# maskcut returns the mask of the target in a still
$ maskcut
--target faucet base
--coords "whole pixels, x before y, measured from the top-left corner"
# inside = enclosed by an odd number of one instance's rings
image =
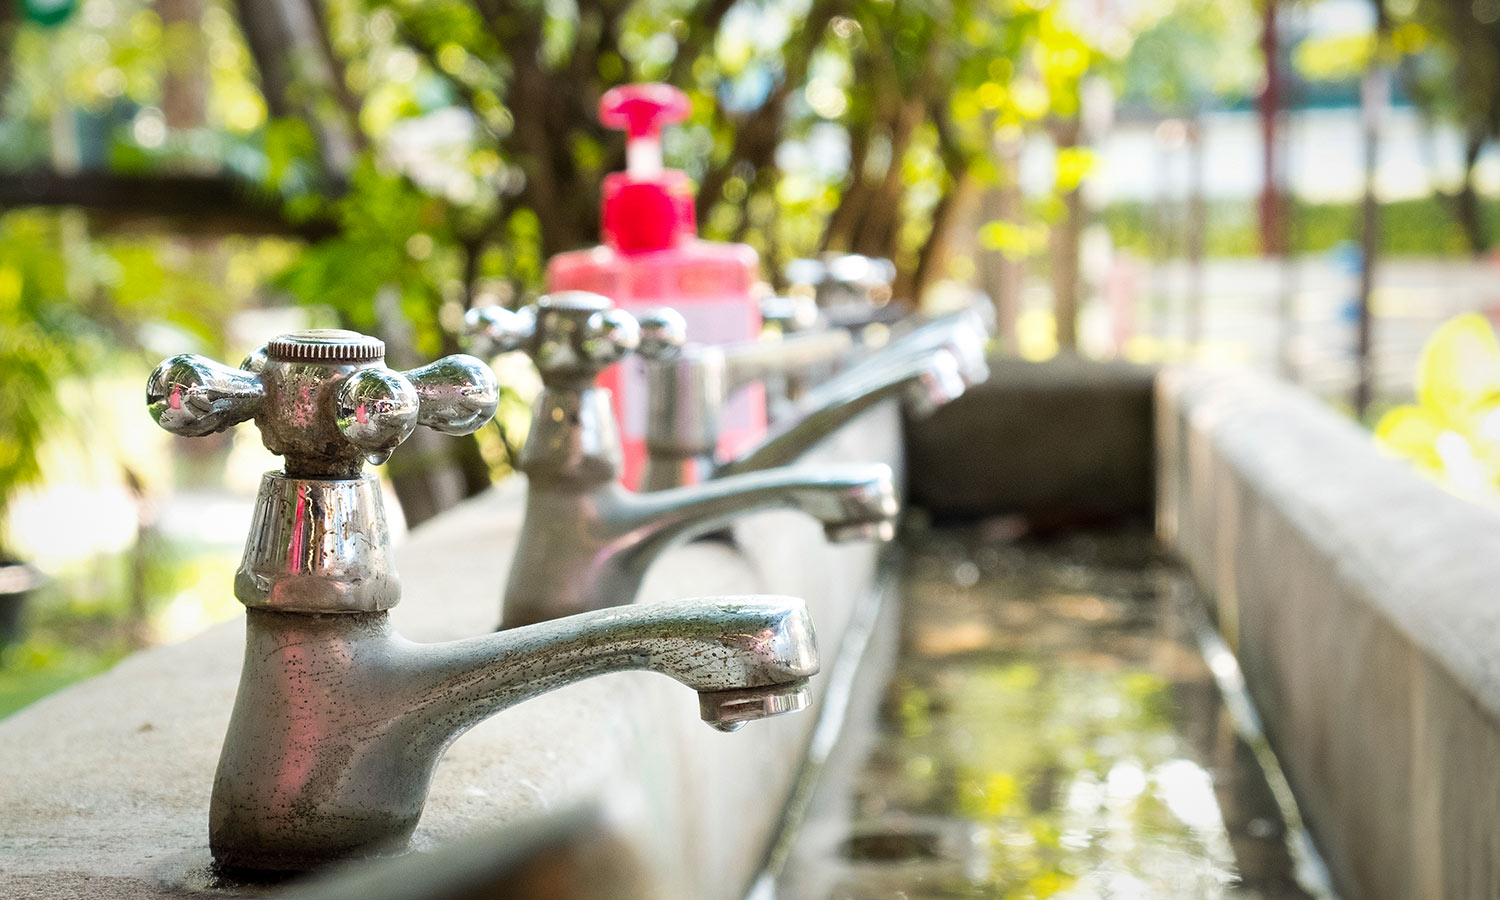
[[[390,541],[378,478],[368,473],[353,479],[297,478],[276,470],[263,475],[242,560],[235,579],[235,596],[249,608],[301,613],[373,613],[394,607],[400,599],[400,581],[390,557]]]

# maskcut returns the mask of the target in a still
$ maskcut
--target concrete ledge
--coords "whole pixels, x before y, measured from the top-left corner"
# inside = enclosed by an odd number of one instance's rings
[[[1094,362],[1069,357],[1038,363],[998,357],[991,360],[992,377],[925,421],[908,427],[908,452],[913,504],[927,509],[938,520],[965,520],[1007,513],[1024,515],[1039,527],[1056,527],[1128,518],[1149,519],[1153,504],[1152,399],[1153,369],[1128,364]]]
[[[1353,898],[1500,897],[1500,627],[1500,514],[1449,495],[1404,464],[1380,455],[1367,433],[1299,390],[1258,376],[1176,369],[1161,376],[1158,389],[1159,531],[1185,558],[1213,599],[1221,630],[1236,651],[1275,747],[1343,896]]]
[[[639,672],[589,679],[506,711],[459,738],[438,765],[414,848],[437,848],[509,823],[523,830],[558,810],[604,809],[619,860],[648,877],[639,894],[659,898],[741,898],[762,864],[796,777],[828,683],[827,672],[813,680],[814,706],[805,713],[757,723],[731,736],[713,731],[698,720],[696,697],[668,678]],[[210,887],[206,878],[208,805],[213,773],[237,684],[243,646],[243,622],[237,619],[184,643],[137,654],[104,675],[71,687],[0,722],[6,769],[0,781],[0,897],[138,898],[200,893],[222,896],[263,895],[264,889]],[[769,512],[740,521],[738,546],[706,541],[672,550],[649,572],[640,602],[687,596],[764,592],[804,596],[814,619],[826,664],[835,658],[851,615],[872,586],[878,548],[870,544],[828,545],[818,522],[795,512]],[[520,525],[524,481],[516,479],[423,525],[395,552],[406,595],[393,614],[402,633],[416,641],[448,640],[490,630],[498,619],[501,590]],[[808,460],[881,460],[900,466],[899,418],[893,404],[875,408],[820,447]]]

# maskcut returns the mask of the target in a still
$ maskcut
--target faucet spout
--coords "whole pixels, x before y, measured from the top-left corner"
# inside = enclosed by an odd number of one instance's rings
[[[811,448],[863,412],[888,399],[905,396],[917,416],[924,415],[963,394],[968,385],[955,355],[944,347],[919,355],[903,355],[894,360],[877,358],[849,370],[807,393],[796,405],[796,414],[774,427],[760,442],[714,467],[715,478],[765,470],[794,462]]]
[[[586,486],[533,479],[524,523],[506,591],[502,628],[509,628],[632,601],[651,563],[670,546],[719,528],[746,512],[771,508],[796,508],[820,520],[830,540],[890,539],[899,505],[890,468],[882,463],[777,468],[663,491],[635,493],[614,482]]]
[[[756,719],[800,709],[808,703],[807,681],[820,668],[812,625],[801,599],[759,596],[700,599],[610,609],[444,644],[416,644],[397,635],[385,612],[320,616],[255,609],[248,611],[245,667],[212,794],[210,832],[215,860],[228,869],[298,871],[341,857],[396,850],[403,846],[418,822],[437,760],[455,739],[483,719],[537,695],[591,676],[634,669],[663,673],[698,692],[703,720],[724,731]]]
[[[904,396],[906,412],[920,420],[989,376],[984,345],[988,328],[979,309],[972,308],[922,325],[898,337],[876,353],[801,396],[760,441],[727,461],[718,458],[719,428],[716,409],[733,385],[723,370],[726,351],[718,348],[686,347],[659,339],[651,343],[647,373],[652,395],[645,440],[649,454],[642,484],[650,492],[790,463],[865,410],[893,396]],[[798,335],[806,350],[791,357],[818,359],[838,342],[826,346],[808,341],[830,335]],[[751,361],[777,353],[773,346],[740,351]],[[740,374],[759,378],[767,373],[748,363]],[[657,314],[658,325],[681,316],[664,309]],[[656,331],[677,333],[657,326]]]

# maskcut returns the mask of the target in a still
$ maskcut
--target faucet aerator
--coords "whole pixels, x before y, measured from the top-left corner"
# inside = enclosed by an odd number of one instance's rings
[[[744,726],[747,722],[798,711],[808,706],[811,701],[807,678],[785,684],[745,689],[699,692],[701,719],[716,730],[727,733],[733,732]]]

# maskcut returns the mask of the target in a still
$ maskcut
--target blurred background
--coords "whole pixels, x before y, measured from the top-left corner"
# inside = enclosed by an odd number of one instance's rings
[[[754,245],[773,290],[788,290],[788,263],[836,251],[893,260],[893,296],[933,310],[982,295],[998,311],[998,351],[1037,360],[1061,353],[1153,363],[1200,360],[1256,367],[1302,383],[1453,489],[1490,503],[1500,465],[1500,350],[1488,320],[1500,306],[1492,246],[1500,229],[1500,0],[321,0],[0,0],[0,716],[151,643],[180,639],[239,610],[228,590],[259,473],[276,465],[249,428],[208,441],[174,441],[146,416],[142,385],[159,358],[191,350],[233,362],[274,334],[302,326],[347,326],[386,338],[397,367],[460,349],[453,334],[468,306],[534,298],[550,255],[596,243],[600,180],[625,165],[623,137],[597,124],[598,97],[617,83],[658,79],[687,91],[694,113],[665,137],[667,163],[693,176],[702,235]],[[502,413],[474,439],[411,440],[383,471],[411,525],[504,477],[524,431],[533,375],[501,359]]]

